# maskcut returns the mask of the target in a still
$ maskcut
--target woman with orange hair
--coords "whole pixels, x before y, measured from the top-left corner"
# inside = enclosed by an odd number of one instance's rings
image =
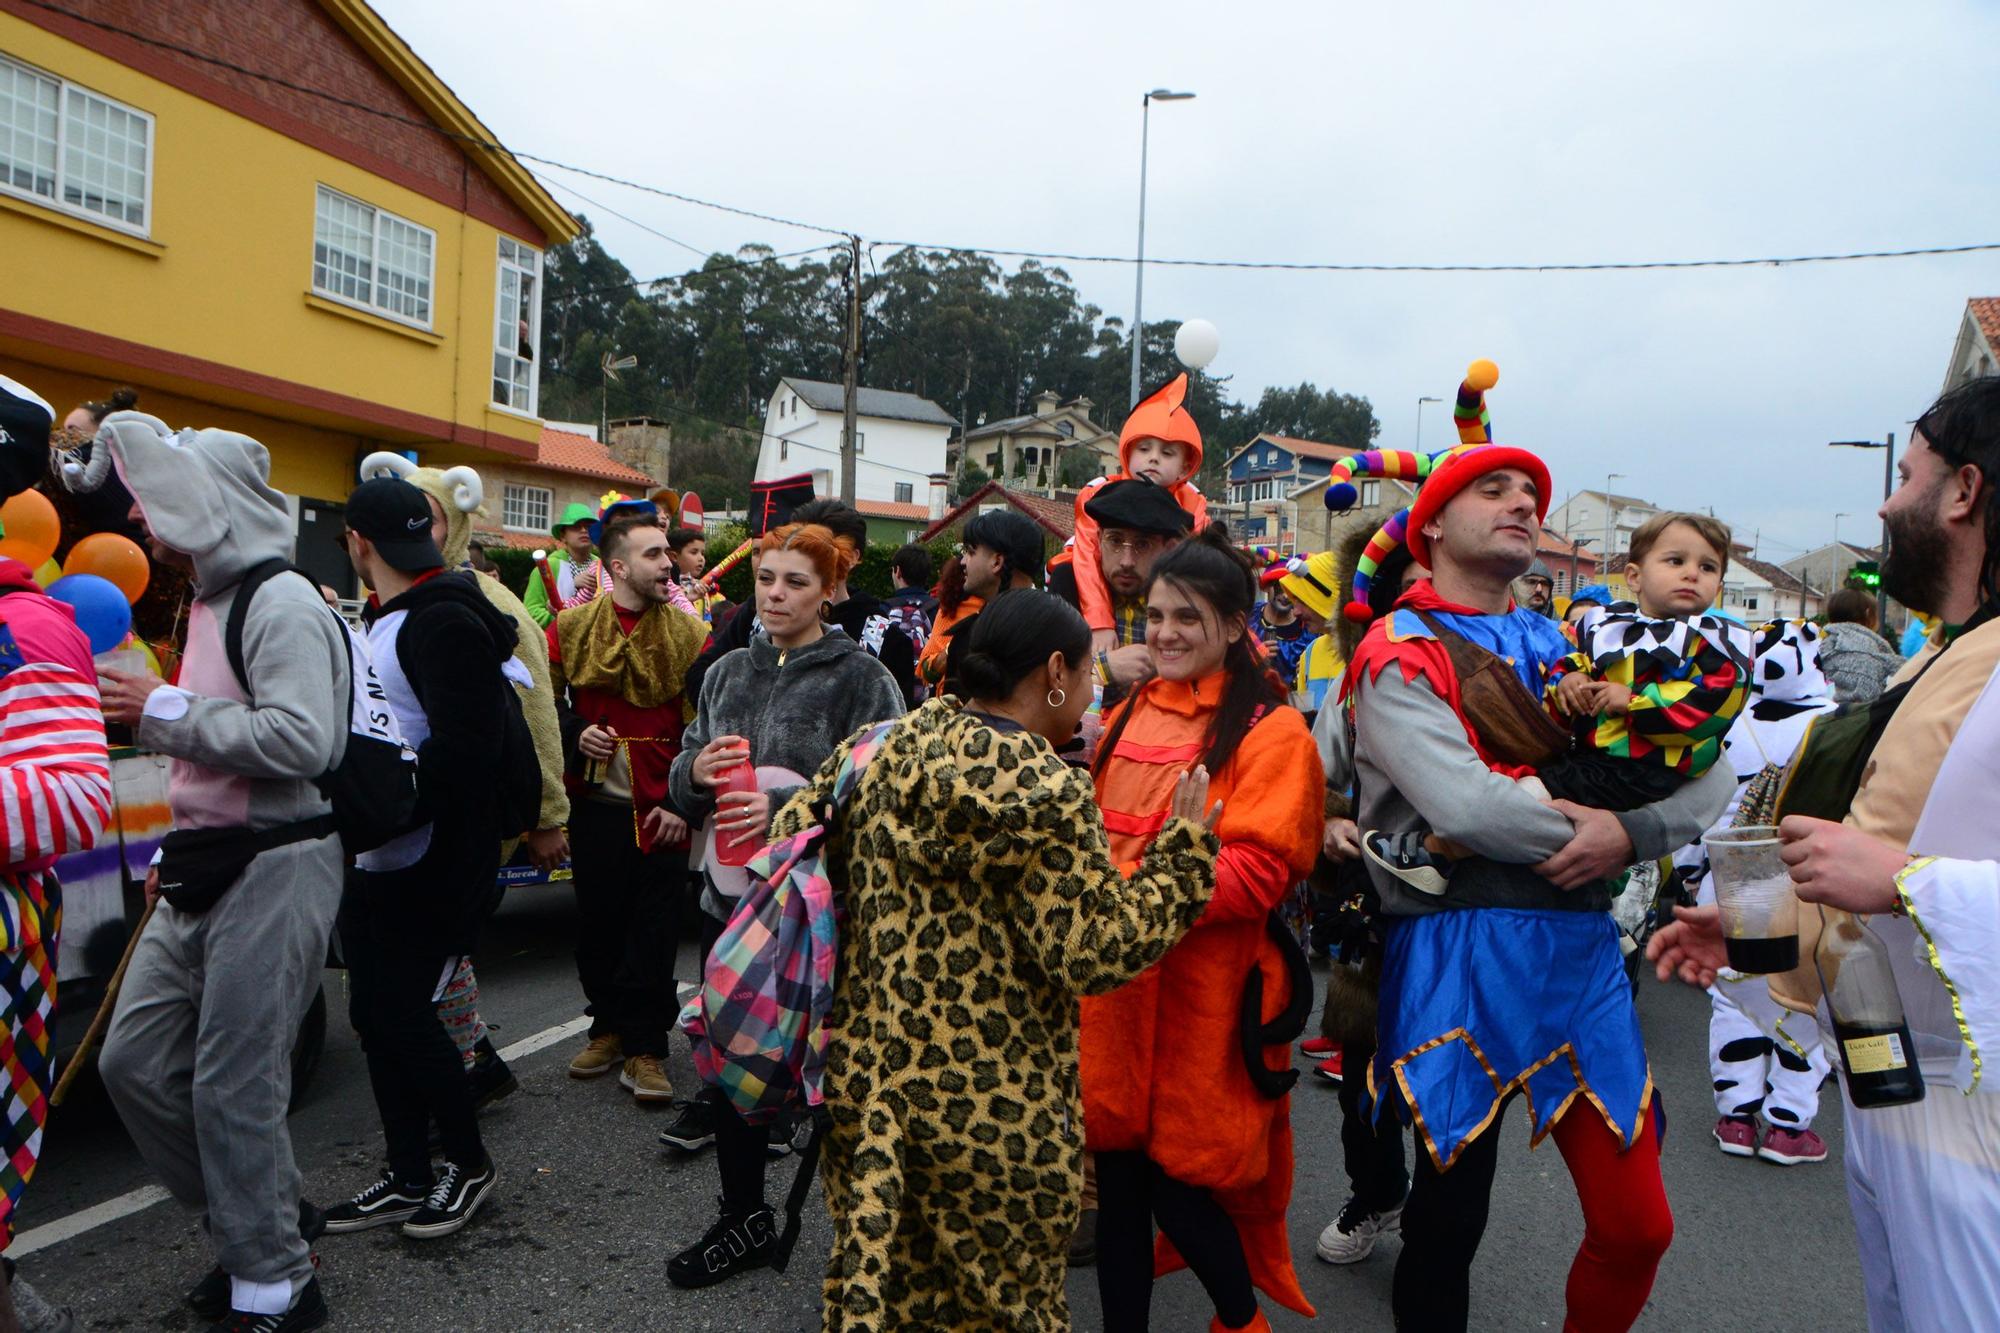
[[[842,743],[862,727],[903,714],[905,697],[889,670],[845,633],[826,633],[830,594],[859,560],[853,543],[822,526],[791,524],[762,538],[754,605],[761,628],[748,644],[721,657],[704,677],[697,717],[687,729],[668,781],[676,808],[712,825],[713,847],[765,841],[770,819]],[[721,1215],[701,1238],[669,1260],[668,1279],[679,1287],[704,1287],[766,1263],[778,1230],[763,1194],[765,1165],[772,1145],[770,1125],[751,1126],[721,1097],[707,1093],[684,1107],[661,1140],[688,1152],[715,1142],[721,1179]],[[703,954],[733,910],[741,879],[724,892],[712,850],[702,904],[710,923]],[[762,790],[718,793],[726,772],[746,762],[757,766]]]
[[[1094,777],[1114,860],[1130,872],[1163,827],[1177,774],[1198,763],[1211,773],[1211,797],[1222,801],[1215,894],[1195,926],[1162,960],[1124,988],[1082,1001],[1081,1067],[1087,1147],[1096,1155],[1099,1282],[1107,1330],[1145,1329],[1153,1276],[1187,1264],[1215,1303],[1214,1329],[1268,1329],[1252,1288],[1305,1315],[1313,1314],[1292,1269],[1285,1219],[1292,1176],[1289,1045],[1310,1004],[1296,941],[1272,927],[1272,911],[1312,866],[1322,836],[1323,778],[1318,752],[1299,713],[1284,704],[1286,691],[1258,658],[1247,633],[1256,585],[1249,565],[1218,524],[1159,558],[1149,578],[1146,643],[1157,675],[1107,720]]]

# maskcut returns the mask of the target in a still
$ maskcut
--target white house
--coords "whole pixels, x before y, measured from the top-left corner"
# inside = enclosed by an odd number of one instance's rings
[[[1724,578],[1719,604],[1722,610],[1751,625],[1779,619],[1810,618],[1820,614],[1824,606],[1824,593],[1816,587],[1808,588],[1797,576],[1780,566],[1738,553],[1733,555]]]
[[[1955,341],[1944,388],[1950,389],[1969,379],[1995,373],[1996,358],[2000,358],[2000,298],[1984,297],[1968,299]]]
[[[1639,498],[1591,490],[1578,492],[1547,514],[1546,525],[1572,542],[1590,542],[1610,557],[1608,564],[1612,569],[1623,571],[1623,553],[1629,550],[1631,537],[1646,520],[1663,511],[1659,507]]]
[[[957,422],[938,405],[917,395],[863,387],[858,392],[855,503],[865,513],[872,513],[871,503],[912,507],[906,516],[920,523],[925,517],[929,477],[946,471],[946,443]],[[815,492],[825,497],[839,494],[844,391],[841,384],[787,377],[780,380],[768,403],[755,477],[761,481],[808,473],[815,475]]]

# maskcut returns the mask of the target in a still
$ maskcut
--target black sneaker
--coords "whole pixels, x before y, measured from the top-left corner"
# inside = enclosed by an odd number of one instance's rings
[[[766,1151],[769,1159],[780,1159],[801,1148],[810,1132],[811,1122],[809,1117],[787,1112],[779,1116],[771,1125]]]
[[[716,1118],[714,1105],[703,1097],[682,1104],[675,1118],[658,1136],[660,1144],[690,1153],[696,1152],[714,1143],[716,1135]]]
[[[227,1274],[217,1265],[185,1293],[184,1300],[198,1316],[211,1322],[222,1319],[230,1313],[231,1284]],[[321,1237],[327,1229],[327,1214],[302,1197],[299,1207],[301,1237],[310,1245]],[[316,1266],[319,1260],[314,1255],[313,1261]]]
[[[424,1205],[431,1190],[422,1185],[397,1183],[392,1171],[385,1170],[381,1178],[346,1202],[335,1205],[324,1212],[324,1230],[329,1233],[342,1234],[402,1222],[414,1216]]]
[[[1078,1224],[1068,1243],[1066,1257],[1066,1267],[1092,1266],[1097,1262],[1097,1231],[1098,1209],[1088,1208],[1080,1212]]]
[[[467,1069],[466,1076],[470,1082],[475,1109],[481,1110],[518,1090],[519,1081],[488,1039],[482,1039],[475,1048],[476,1056],[474,1063]]]
[[[1367,858],[1413,889],[1431,896],[1443,895],[1447,886],[1451,863],[1431,852],[1424,846],[1426,834],[1420,830],[1401,833],[1384,833],[1371,830],[1362,839]]]
[[[775,1212],[765,1205],[745,1215],[722,1214],[701,1239],[669,1260],[667,1267],[669,1280],[674,1286],[685,1289],[704,1288],[746,1271],[766,1267],[777,1235]]]
[[[279,1314],[259,1314],[230,1310],[219,1320],[211,1325],[210,1333],[298,1333],[323,1326],[327,1322],[328,1312],[316,1277],[310,1278],[295,1298],[290,1309]]]
[[[497,1171],[489,1157],[475,1170],[447,1161],[434,1188],[420,1210],[403,1223],[402,1232],[405,1236],[425,1239],[450,1235],[467,1224],[497,1182]]]

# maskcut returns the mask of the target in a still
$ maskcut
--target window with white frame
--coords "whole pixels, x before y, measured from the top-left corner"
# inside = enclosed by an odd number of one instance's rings
[[[312,283],[315,293],[405,323],[428,329],[431,325],[436,241],[435,232],[320,184],[316,197]]]
[[[1359,499],[1362,506],[1367,507],[1372,507],[1380,504],[1380,481],[1376,479],[1369,479],[1362,482],[1359,489]]]
[[[504,486],[502,509],[503,526],[511,530],[541,533],[549,530],[551,524],[552,492],[546,488],[510,483]]]
[[[896,503],[913,503],[913,483],[894,483],[894,499]]]
[[[496,286],[496,317],[493,362],[493,402],[529,414],[536,413],[538,378],[537,357],[541,305],[540,252],[503,235],[499,240]]]
[[[143,236],[149,228],[153,122],[151,115],[102,97],[57,77],[0,57],[0,188]]]

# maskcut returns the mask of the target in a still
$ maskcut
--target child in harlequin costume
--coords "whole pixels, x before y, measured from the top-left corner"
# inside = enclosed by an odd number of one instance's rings
[[[1547,512],[1548,469],[1528,451],[1484,442],[1455,451],[1432,468],[1406,523],[1411,553],[1430,570],[1362,640],[1343,683],[1356,719],[1350,759],[1362,828],[1398,833],[1423,828],[1462,844],[1475,855],[1458,863],[1443,896],[1423,895],[1371,863],[1385,934],[1376,1055],[1368,1075],[1378,1114],[1391,1110],[1415,1127],[1419,1148],[1394,1287],[1398,1326],[1448,1331],[1468,1324],[1470,1266],[1487,1213],[1505,1104],[1518,1093],[1527,1099],[1534,1140],[1554,1136],[1583,1203],[1586,1236],[1569,1274],[1568,1330],[1627,1329],[1643,1307],[1672,1226],[1659,1171],[1652,1081],[1609,907],[1603,855],[1588,858],[1589,874],[1557,883],[1533,871],[1578,838],[1571,818],[1515,783],[1529,771],[1518,740],[1485,708],[1469,704],[1451,651],[1481,647],[1505,664],[1486,678],[1535,714],[1548,676],[1571,650],[1555,623],[1512,604],[1509,585],[1532,562],[1534,541],[1507,542],[1501,519],[1531,530]],[[1710,824],[1734,787],[1727,772],[1712,771],[1641,810],[1601,817],[1617,820],[1630,864],[1666,855]],[[1348,740],[1337,731],[1326,739],[1337,769]]]
[[[1552,715],[1573,725],[1575,749],[1534,772],[1537,793],[1609,811],[1630,811],[1659,799],[1706,772],[1721,755],[1723,738],[1743,708],[1750,682],[1750,635],[1741,623],[1709,611],[1727,566],[1728,528],[1703,515],[1669,513],[1654,516],[1634,534],[1626,576],[1639,600],[1615,603],[1577,626],[1578,651],[1566,656],[1549,674],[1544,696]],[[1364,839],[1370,857],[1420,891],[1441,893],[1459,850],[1421,831]]]
[[[1297,555],[1285,564],[1281,585],[1297,607],[1300,619],[1317,632],[1286,679],[1292,686],[1292,703],[1310,720],[1316,716],[1330,694],[1335,695],[1347,662],[1333,631],[1337,594],[1336,557],[1331,551]]]
[[[1094,493],[1109,482],[1137,477],[1165,487],[1191,518],[1194,532],[1207,526],[1207,503],[1191,481],[1202,465],[1203,445],[1198,426],[1184,405],[1189,386],[1187,373],[1181,373],[1136,406],[1124,424],[1120,436],[1120,472],[1113,477],[1093,480],[1076,497],[1072,562],[1079,607],[1093,632],[1094,652],[1108,652],[1117,646],[1111,595],[1102,570],[1098,524],[1085,510]],[[1213,355],[1213,346],[1196,350],[1177,335],[1182,362],[1197,372]],[[1191,331],[1198,321],[1191,321],[1182,331]]]
[[[1305,619],[1297,614],[1296,604],[1281,584],[1290,570],[1287,561],[1274,557],[1259,574],[1259,582],[1264,598],[1253,613],[1252,631],[1264,648],[1273,667],[1283,680],[1291,681],[1297,678],[1300,661],[1319,634]],[[1275,617],[1273,602],[1280,596],[1291,613],[1290,619],[1280,623]]]
[[[1187,1263],[1217,1304],[1216,1328],[1266,1327],[1251,1286],[1304,1315],[1313,1313],[1293,1274],[1285,1218],[1292,1178],[1288,1051],[1282,1044],[1247,1047],[1242,1014],[1248,983],[1262,987],[1257,1020],[1267,1023],[1287,1009],[1292,982],[1268,923],[1272,910],[1314,863],[1322,827],[1322,773],[1311,737],[1250,645],[1245,628],[1255,593],[1248,565],[1215,527],[1160,557],[1150,576],[1151,597],[1169,585],[1192,603],[1228,642],[1220,667],[1196,678],[1180,678],[1148,635],[1163,670],[1109,716],[1096,767],[1096,788],[1114,858],[1128,875],[1160,832],[1177,775],[1196,762],[1209,767],[1212,798],[1221,800],[1216,896],[1192,929],[1160,962],[1117,991],[1082,1000],[1081,1066],[1086,1146],[1097,1157],[1098,1269],[1107,1329],[1144,1329],[1152,1277]],[[1224,699],[1255,706],[1236,713],[1241,736],[1221,757],[1215,753]],[[1154,1220],[1164,1236],[1155,1250]]]

